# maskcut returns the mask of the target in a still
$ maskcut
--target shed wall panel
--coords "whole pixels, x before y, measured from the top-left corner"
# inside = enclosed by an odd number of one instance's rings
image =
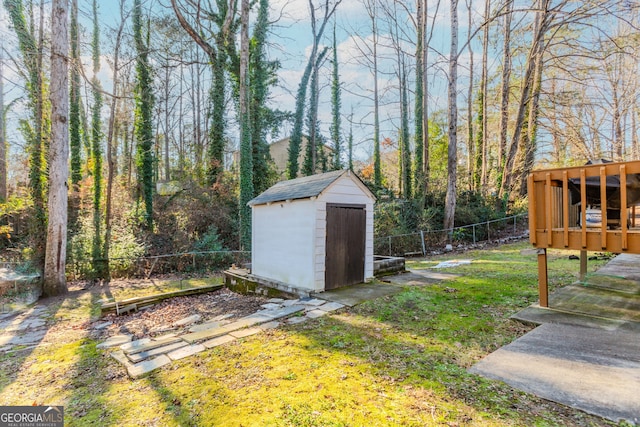
[[[305,200],[253,206],[253,222],[252,273],[259,276],[280,281],[299,288],[314,290],[322,290],[316,287],[314,270],[315,258],[315,229],[316,223],[315,204],[312,200]]]

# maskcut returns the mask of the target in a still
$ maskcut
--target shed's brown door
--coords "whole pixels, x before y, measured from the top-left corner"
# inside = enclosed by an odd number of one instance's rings
[[[339,287],[364,282],[365,251],[366,227],[366,211],[364,205],[347,205],[327,204],[326,227],[325,291]]]

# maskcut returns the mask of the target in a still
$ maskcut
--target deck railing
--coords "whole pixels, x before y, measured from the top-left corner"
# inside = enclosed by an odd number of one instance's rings
[[[547,281],[546,248],[580,250],[582,254],[581,275],[586,268],[586,251],[598,251],[640,253],[640,228],[636,227],[635,205],[640,205],[640,161],[614,163],[599,163],[582,166],[534,171],[528,176],[530,242],[538,249],[538,258],[540,297],[540,306],[547,306]],[[599,224],[588,221],[589,205],[595,208],[592,212],[599,210],[601,216]]]

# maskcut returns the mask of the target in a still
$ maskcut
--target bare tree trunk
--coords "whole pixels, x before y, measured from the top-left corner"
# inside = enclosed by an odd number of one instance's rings
[[[631,122],[632,134],[632,159],[638,159],[639,153],[638,132],[637,121],[637,117],[640,112],[638,110],[637,103],[632,106]]]
[[[447,185],[444,216],[444,230],[451,230],[454,226],[456,203],[457,160],[457,119],[458,115],[457,106],[457,72],[458,50],[458,15],[457,10],[458,4],[458,0],[451,0],[450,4],[451,24],[451,44],[449,62],[448,87],[448,140]]]
[[[114,53],[113,72],[113,96],[111,102],[111,106],[108,125],[107,140],[107,180],[105,210],[105,238],[103,251],[105,260],[104,270],[105,276],[105,280],[111,280],[109,265],[111,233],[112,231],[111,219],[112,215],[112,201],[113,183],[116,172],[115,156],[117,136],[116,113],[118,105],[118,91],[119,57],[120,45],[122,34],[126,20],[124,13],[124,0],[120,0],[120,7],[121,21],[116,38]]]
[[[52,138],[49,148],[49,185],[48,206],[49,218],[48,222],[44,272],[43,292],[47,297],[67,293],[65,270],[66,265],[68,188],[67,184],[68,172],[69,143],[68,122],[69,99],[68,72],[68,0],[52,0],[51,27],[52,32],[51,43],[51,118]]]
[[[507,144],[507,135],[509,115],[509,102],[510,86],[511,64],[511,51],[510,44],[511,32],[512,8],[513,0],[506,0],[504,20],[503,45],[503,61],[501,91],[500,115],[498,154],[498,173],[497,182],[499,186],[501,182],[503,170],[505,162],[505,156]]]
[[[423,13],[424,15],[422,20],[424,27],[422,34],[423,38],[422,45],[422,63],[423,69],[422,73],[423,99],[422,114],[423,128],[423,166],[424,188],[424,195],[429,191],[430,168],[430,156],[429,151],[430,147],[429,134],[429,121],[428,98],[429,91],[428,86],[428,53],[430,41],[433,34],[433,23],[429,36],[427,36],[428,4],[428,0],[419,0],[424,2]]]
[[[165,65],[164,97],[165,117],[164,129],[165,133],[164,138],[164,180],[168,182],[170,179],[169,150],[169,126],[170,114],[169,110],[170,74],[169,69],[170,67],[169,60],[167,57],[167,62]]]
[[[523,197],[527,195],[527,176],[532,171],[535,159],[535,154],[537,147],[537,126],[538,120],[539,102],[541,90],[542,78],[543,55],[542,42],[538,47],[538,53],[536,57],[536,61],[531,99],[529,103],[528,121],[527,128],[527,135],[525,143],[523,146],[524,150],[524,159],[521,172],[519,185],[519,195]]]
[[[487,126],[487,119],[488,75],[488,71],[487,67],[488,57],[489,29],[490,0],[485,0],[485,5],[484,18],[485,26],[483,32],[482,76],[480,85],[481,103],[480,107],[481,111],[478,135],[477,159],[476,164],[476,173],[479,179],[476,180],[476,184],[479,184],[483,193],[486,193],[487,187],[487,135],[488,131]]]
[[[474,77],[474,68],[472,44],[470,41],[472,32],[472,4],[470,0],[467,0],[468,24],[468,30],[469,42],[467,46],[469,55],[469,83],[467,97],[467,122],[468,126],[467,133],[467,168],[468,186],[471,190],[475,189],[473,180],[475,163],[474,161],[475,155],[473,117],[473,99]],[[487,52],[483,52],[483,58],[486,53]],[[483,60],[483,66],[485,63],[484,58]]]
[[[532,40],[532,44],[526,61],[525,70],[516,119],[513,138],[505,162],[499,194],[500,198],[511,191],[515,173],[514,168],[517,153],[520,148],[521,139],[527,108],[531,99],[533,80],[536,64],[536,59],[540,45],[549,25],[548,18],[548,7],[550,0],[540,0],[541,5],[540,12],[537,12],[540,25],[536,25]]]

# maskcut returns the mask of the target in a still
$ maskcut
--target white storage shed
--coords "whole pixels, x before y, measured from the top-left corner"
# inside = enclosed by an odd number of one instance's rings
[[[280,182],[267,190],[249,202],[252,209],[252,256],[251,275],[282,283],[289,288],[310,292],[319,292],[365,281],[374,276],[373,237],[373,210],[375,197],[354,172],[341,170]]]

